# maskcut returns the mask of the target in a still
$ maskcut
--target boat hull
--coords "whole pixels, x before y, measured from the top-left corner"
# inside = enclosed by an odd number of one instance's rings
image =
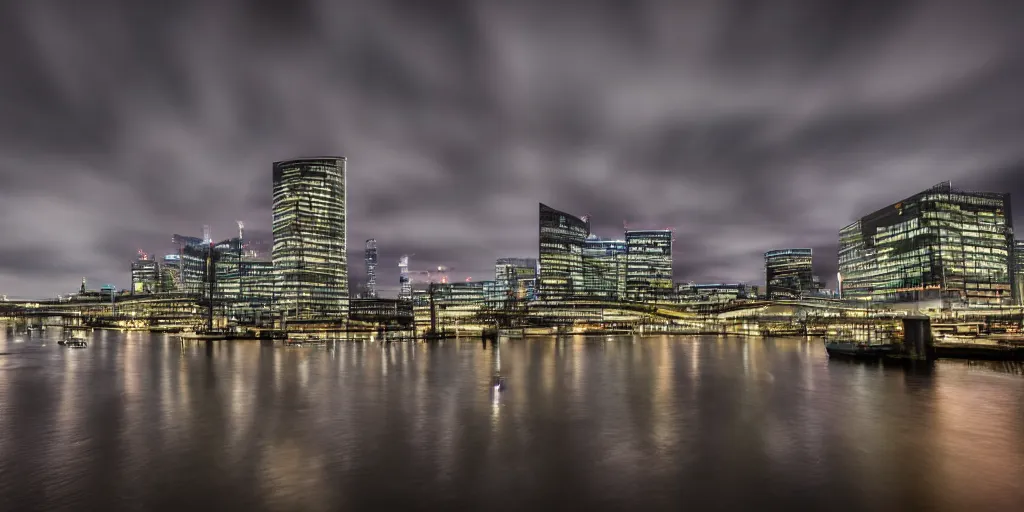
[[[848,343],[833,343],[825,343],[826,351],[829,357],[853,359],[878,359],[887,355],[895,352],[895,346],[891,345],[867,345]]]

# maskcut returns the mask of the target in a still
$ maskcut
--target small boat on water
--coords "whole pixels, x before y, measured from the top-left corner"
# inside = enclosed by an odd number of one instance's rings
[[[493,391],[498,392],[505,390],[505,378],[498,376],[494,376],[492,380],[492,387]]]
[[[58,341],[58,344],[70,348],[86,348],[88,345],[84,338],[76,337]]]
[[[304,345],[304,340],[300,339],[288,339],[284,341],[286,346],[296,347],[300,347]]]
[[[205,330],[193,332],[183,332],[178,335],[182,340],[220,340],[227,339],[231,333],[217,329],[212,330]]]
[[[888,354],[895,353],[897,347],[893,344],[869,344],[861,342],[834,340],[824,339],[826,351],[829,357],[841,357],[857,359],[878,359]]]

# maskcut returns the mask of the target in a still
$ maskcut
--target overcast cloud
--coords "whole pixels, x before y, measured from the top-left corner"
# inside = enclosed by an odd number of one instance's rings
[[[676,280],[762,282],[762,252],[790,246],[813,246],[820,275],[834,282],[836,231],[856,218],[948,178],[964,188],[1012,192],[1019,226],[1023,226],[1024,162],[1024,34],[1019,1],[665,1],[507,2],[391,1],[16,1],[0,2],[0,292],[13,296],[49,296],[75,290],[80,279],[127,286],[135,250],[169,251],[171,233],[200,235],[203,223],[212,225],[215,239],[230,236],[236,219],[263,231],[270,229],[271,162],[298,156],[338,154],[348,157],[349,249],[353,277],[362,273],[361,241],[375,236],[381,251],[382,285],[395,289],[398,255],[413,254],[412,267],[450,266],[461,276],[489,277],[496,257],[537,255],[537,202],[592,217],[597,234],[617,237],[623,226],[676,229]]]

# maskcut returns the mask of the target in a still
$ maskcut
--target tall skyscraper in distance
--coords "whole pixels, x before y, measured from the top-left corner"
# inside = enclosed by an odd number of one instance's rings
[[[279,310],[287,316],[289,322],[296,320],[325,321],[343,321],[347,315],[348,301],[346,178],[346,159],[342,157],[320,157],[282,161],[273,163],[273,237],[272,260],[276,292],[275,297]]]
[[[1020,306],[1024,305],[1024,240],[1015,240],[1013,250],[1014,271],[1013,276],[1015,304]]]
[[[366,276],[367,277],[365,298],[378,298],[376,282],[376,269],[378,261],[378,256],[376,243],[375,239],[368,239],[365,243],[365,254]]]
[[[402,255],[399,260],[399,286],[398,300],[412,300],[412,289],[409,274],[409,255]]]
[[[795,299],[814,290],[813,261],[813,250],[808,248],[793,248],[768,251],[764,254],[765,262],[766,295],[767,299]]]
[[[839,273],[841,277],[843,298],[889,302],[902,302],[940,300],[943,306],[1008,305],[1013,302],[1013,250],[1012,215],[1009,194],[957,190],[947,181],[865,216],[839,231]]]
[[[628,300],[645,302],[669,300],[673,294],[673,233],[669,230],[631,230],[625,232],[626,254],[626,296]]]
[[[586,220],[552,208],[540,203],[539,208],[539,261],[538,292],[542,300],[561,300],[577,297],[584,291],[583,266],[582,254],[584,242],[589,234],[589,224]]]

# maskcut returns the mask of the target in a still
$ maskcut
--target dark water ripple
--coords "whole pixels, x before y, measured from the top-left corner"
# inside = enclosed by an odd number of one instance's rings
[[[706,337],[528,339],[485,348],[477,341],[449,342],[437,346],[354,344],[296,349],[255,343],[181,343],[168,336],[98,331],[85,350],[64,349],[51,340],[8,334],[0,336],[0,510],[247,510],[492,509],[751,510],[1016,510],[1024,500],[1024,371],[1012,364],[940,362],[929,371],[829,361],[819,343],[798,339],[754,339]],[[497,371],[507,379],[508,390],[495,398],[488,385]]]

